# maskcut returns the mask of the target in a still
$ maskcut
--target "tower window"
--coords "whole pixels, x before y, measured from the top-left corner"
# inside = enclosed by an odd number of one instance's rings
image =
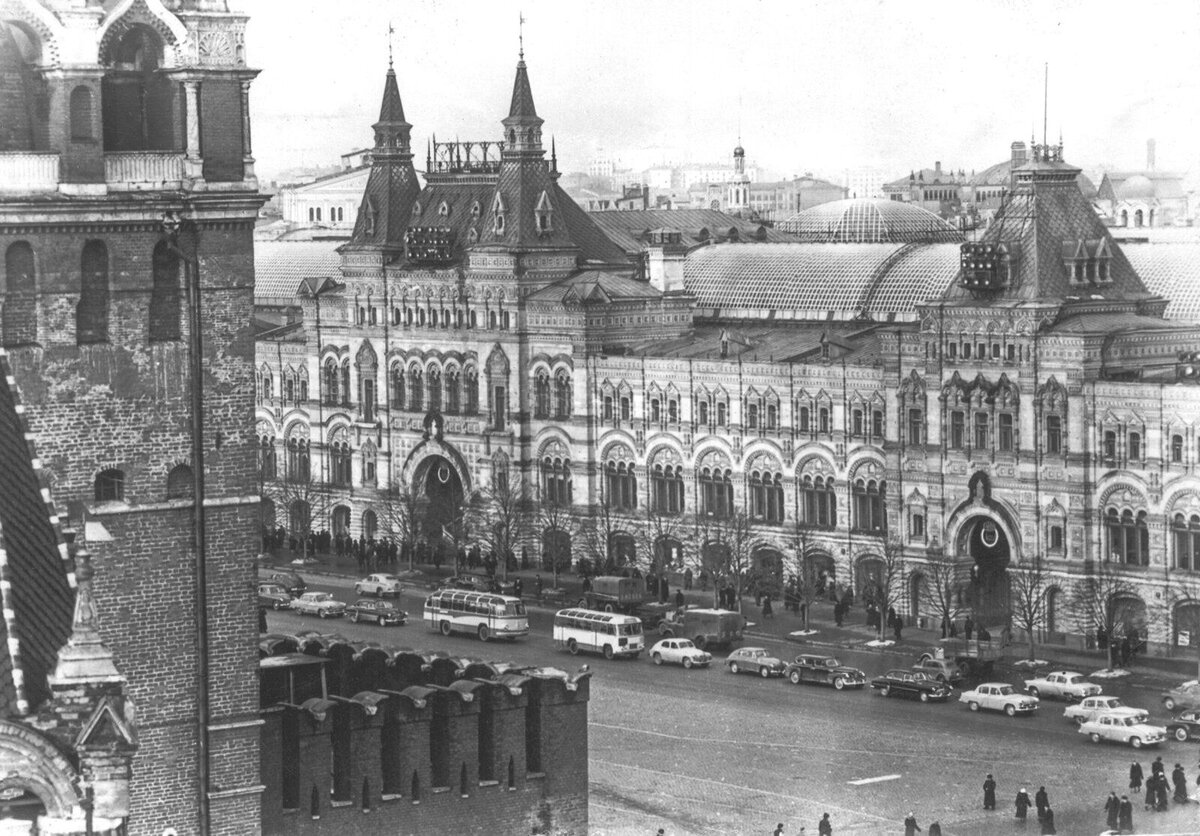
[[[9,347],[32,344],[37,341],[36,292],[35,262],[33,249],[27,241],[17,241],[6,250],[3,303],[0,321],[4,346]]]
[[[152,257],[152,287],[149,316],[149,338],[151,342],[164,341],[175,341],[181,339],[180,269],[181,265],[176,251],[170,243],[164,240],[159,242],[154,249]]]
[[[95,502],[124,501],[125,474],[119,469],[109,469],[101,472],[95,477],[94,490]]]
[[[71,139],[78,141],[89,141],[94,139],[93,118],[93,94],[91,89],[85,86],[78,86],[72,90],[69,102]]]

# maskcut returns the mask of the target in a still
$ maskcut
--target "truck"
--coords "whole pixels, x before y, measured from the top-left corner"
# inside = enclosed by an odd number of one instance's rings
[[[716,647],[731,647],[742,638],[746,622],[745,617],[740,613],[728,610],[707,608],[685,608],[679,610],[671,617],[663,620],[658,626],[659,636],[668,637],[677,636],[691,639],[698,648],[705,649]]]
[[[646,588],[645,579],[638,577],[608,576],[598,576],[592,579],[591,588],[585,592],[579,605],[590,609],[630,614],[646,600]]]
[[[912,669],[922,671],[936,679],[958,682],[967,677],[989,678],[993,675],[994,662],[1003,657],[1003,645],[1001,641],[970,639],[942,638],[937,645],[921,652]]]

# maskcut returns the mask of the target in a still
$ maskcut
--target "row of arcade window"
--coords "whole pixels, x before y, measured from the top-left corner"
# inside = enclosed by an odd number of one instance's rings
[[[535,377],[534,390],[534,419],[568,419],[571,414],[571,386],[570,377],[564,372],[558,372],[552,381],[548,372],[542,371]]]
[[[991,450],[994,429],[995,441],[995,449],[1000,452],[1012,452],[1016,447],[1016,440],[1013,413],[998,413],[995,417],[995,426],[992,425],[992,417],[986,412],[971,412],[970,436],[968,445],[968,413],[960,410],[950,411],[950,423],[948,445],[950,449],[962,450],[970,447],[975,450]]]
[[[1109,559],[1113,562],[1137,566],[1148,566],[1150,561],[1149,532],[1146,511],[1135,512],[1130,509],[1120,510],[1111,506],[1105,512],[1104,523]],[[1200,571],[1200,515],[1177,513],[1170,520],[1170,534],[1173,554],[1174,568],[1191,571]]]
[[[1017,346],[1013,343],[1003,344],[996,342],[987,343],[983,342],[957,341],[951,341],[946,344],[946,358],[951,361],[960,359],[965,360],[1016,362],[1018,354]]]
[[[434,366],[426,373],[414,366],[406,372],[399,364],[391,369],[391,408],[419,412],[430,410],[453,414],[474,415],[478,413],[478,378],[474,368],[467,368],[465,374],[454,368],[448,369],[444,374]],[[349,406],[351,402],[350,360],[344,359],[339,363],[330,357],[324,365],[323,402],[330,406]],[[377,385],[373,363],[360,364],[358,400],[364,420],[375,421],[377,405]]]
[[[38,277],[35,251],[29,242],[19,241],[10,245],[5,252],[5,268],[3,280],[3,307],[0,316],[0,342],[7,348],[39,344]],[[91,240],[84,243],[80,254],[79,295],[75,310],[75,338],[78,345],[107,343],[110,339],[110,261],[107,246],[102,240]],[[150,342],[176,341],[181,339],[182,287],[181,275],[182,265],[176,249],[165,240],[159,242],[152,251],[148,338]]]
[[[300,405],[308,401],[308,387],[309,383],[307,369],[302,366],[297,369],[289,366],[284,370],[281,385],[281,397],[284,404]],[[256,391],[258,403],[266,403],[275,397],[274,388],[274,377],[268,366],[264,365],[258,370],[256,377]]]
[[[333,223],[342,222],[344,219],[344,207],[338,206],[329,206],[328,220]],[[323,210],[321,206],[308,207],[308,222],[323,222]]]
[[[461,328],[477,329],[484,327],[490,330],[511,330],[511,313],[507,310],[485,309],[482,313],[475,309],[467,311],[461,308],[447,308],[428,306],[405,306],[392,308],[390,325],[396,326],[463,329]],[[380,318],[378,307],[367,305],[359,305],[354,312],[356,325],[378,325]]]
[[[311,454],[308,439],[292,438],[287,441],[285,448],[286,453],[284,479],[293,484],[305,484],[311,481]],[[352,484],[352,453],[348,440],[343,434],[332,440],[328,446],[329,466],[329,482],[334,485],[347,487]],[[272,480],[278,477],[275,441],[270,435],[259,438],[258,463],[261,476],[264,480]],[[361,463],[361,484],[365,486],[377,485],[378,452],[375,444],[369,441],[363,444],[359,452]]]
[[[94,498],[96,502],[124,502],[126,494],[126,479],[124,471],[117,469],[107,469],[98,473],[94,479]],[[194,497],[194,483],[193,472],[190,466],[181,464],[171,469],[167,475],[165,499],[188,499]]]
[[[1131,431],[1123,435],[1114,430],[1105,430],[1102,437],[1101,456],[1103,463],[1112,466],[1120,464],[1135,464],[1143,462],[1147,453],[1142,434],[1136,431]],[[1169,439],[1167,454],[1170,463],[1179,464],[1184,462],[1184,437],[1180,434],[1172,434]],[[1120,444],[1123,439],[1124,445]]]

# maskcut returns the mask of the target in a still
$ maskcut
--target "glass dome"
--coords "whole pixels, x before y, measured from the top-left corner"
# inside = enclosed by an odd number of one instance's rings
[[[779,229],[791,233],[804,242],[817,243],[919,243],[963,241],[963,236],[959,231],[933,213],[912,204],[884,199],[846,199],[818,205],[795,214],[778,224]]]

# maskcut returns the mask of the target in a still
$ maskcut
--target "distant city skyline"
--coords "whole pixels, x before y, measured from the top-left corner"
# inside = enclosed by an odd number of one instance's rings
[[[710,0],[555,4],[546,0],[479,4],[415,0],[393,8],[364,0],[344,0],[336,6],[305,0],[289,3],[239,0],[251,17],[249,63],[264,70],[252,89],[257,167],[267,180],[289,168],[337,164],[342,153],[369,144],[388,61],[388,24],[394,24],[394,62],[419,164],[427,139],[490,139],[499,136],[518,50],[518,13],[525,14],[524,45],[535,100],[548,136],[556,137],[561,171],[584,171],[595,156],[610,155],[638,170],[660,162],[726,161],[740,138],[750,161],[785,178],[810,171],[829,178],[849,168],[883,168],[896,174],[941,160],[946,168],[981,169],[1006,157],[1011,141],[1041,138],[1043,63],[1050,63],[1048,139],[1063,135],[1068,159],[1084,167],[1144,168],[1147,138],[1156,139],[1159,169],[1199,170],[1200,149],[1195,136],[1200,110],[1200,3],[1164,0],[1131,6],[1114,2],[989,0],[968,5],[946,2],[759,2],[732,6]]]

